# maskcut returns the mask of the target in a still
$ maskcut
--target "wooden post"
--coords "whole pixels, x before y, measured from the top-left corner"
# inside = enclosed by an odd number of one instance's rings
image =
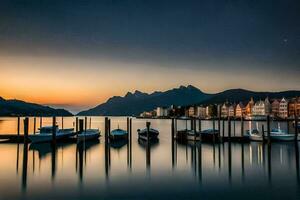
[[[36,117],[34,117],[34,121],[33,134],[36,134]]]
[[[111,119],[108,119],[108,134],[110,137],[111,129]]]
[[[79,128],[78,132],[81,133],[84,131],[84,120],[83,119],[79,119]]]
[[[216,140],[215,135],[215,119],[213,117],[213,143],[215,143],[215,138]]]
[[[128,116],[127,119],[127,141],[129,141],[129,133],[130,129],[129,131],[130,127],[130,121]]]
[[[19,141],[20,131],[20,117],[18,117],[17,120],[17,133],[18,139]]]
[[[298,139],[298,118],[295,113],[295,141],[299,140]]]
[[[78,129],[78,117],[76,117],[75,126],[76,134],[79,130]]]
[[[231,137],[231,120],[229,116],[228,118],[228,141],[230,141]]]
[[[105,144],[109,143],[108,142],[108,119],[109,118],[105,117]]]
[[[237,118],[233,117],[233,121],[234,119],[233,124],[234,128],[233,129],[233,135],[236,136],[236,119]]]
[[[265,135],[264,124],[262,124],[262,139],[264,143],[265,141]]]
[[[92,127],[92,118],[90,116],[89,125],[90,130]]]
[[[191,118],[190,123],[190,130],[193,130],[193,118]]]
[[[289,119],[287,117],[287,133],[288,135],[290,133],[289,128],[290,130],[289,125]]]
[[[148,169],[150,167],[151,157],[150,152],[151,154],[150,149],[150,140],[149,142],[150,138],[149,136],[150,128],[150,124],[151,124],[150,122],[146,122],[147,132],[147,143],[146,158],[146,164]]]
[[[56,144],[56,118],[57,117],[53,116],[52,123],[52,143],[55,144]]]
[[[87,117],[85,117],[85,124],[84,129],[86,133],[87,127]]]
[[[267,115],[267,132],[268,140],[268,144],[270,144],[270,117],[271,116]]]
[[[61,119],[62,121],[62,129],[64,129],[64,119],[63,115]]]
[[[28,139],[29,125],[29,119],[27,116],[24,120],[24,143],[26,143],[27,145]]]
[[[222,123],[222,138],[224,138],[225,134],[225,120],[223,118]]]
[[[199,132],[201,132],[202,127],[201,126],[201,119],[199,119],[199,123],[198,128],[199,128]]]
[[[42,115],[40,118],[40,129],[42,126]]]
[[[171,121],[171,138],[172,144],[173,146],[174,136],[175,129],[174,124],[174,118],[172,118]]]
[[[150,122],[146,122],[147,132],[147,144],[149,144],[149,137],[150,127],[151,123]]]
[[[220,140],[220,135],[221,127],[220,129],[221,124],[220,120],[220,116],[219,114],[218,121],[218,140]]]
[[[243,115],[242,113],[241,120],[241,136],[243,139],[244,135],[244,124]]]

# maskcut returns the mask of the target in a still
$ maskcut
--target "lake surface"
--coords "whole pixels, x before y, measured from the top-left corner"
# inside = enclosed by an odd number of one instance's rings
[[[180,144],[175,142],[173,149],[171,139],[171,120],[151,120],[151,126],[158,129],[160,133],[158,142],[151,145],[150,151],[147,155],[146,146],[137,140],[136,129],[145,127],[145,119],[133,119],[132,147],[128,148],[127,144],[112,144],[106,149],[103,136],[97,142],[89,142],[79,145],[72,143],[64,144],[58,143],[55,148],[50,144],[31,145],[0,143],[0,199],[111,199],[300,199],[299,152],[298,143],[274,143],[270,146],[255,142],[243,144],[236,143],[212,144],[196,143]],[[16,133],[17,120],[13,118],[0,118],[0,134],[9,133]],[[111,117],[112,129],[119,127],[126,129],[126,117]],[[104,128],[104,117],[92,117],[91,122],[91,127],[100,129],[103,135]],[[74,117],[64,119],[64,128],[73,127]],[[202,129],[213,127],[211,121],[202,121]],[[52,124],[52,118],[43,118],[43,126]],[[245,130],[250,127],[256,127],[256,122],[245,122]],[[236,129],[235,134],[240,136],[240,122],[235,122]],[[185,128],[186,124],[184,121],[178,121],[178,129]],[[33,133],[33,118],[30,118],[30,133]],[[280,128],[285,129],[289,126],[285,123],[281,123]],[[39,117],[36,122],[36,128],[39,128]],[[272,123],[272,127],[278,127],[277,123]],[[58,123],[61,127],[61,119],[57,118]],[[261,121],[257,124],[261,128]],[[289,125],[292,134],[292,125]],[[227,122],[224,129],[227,130]]]

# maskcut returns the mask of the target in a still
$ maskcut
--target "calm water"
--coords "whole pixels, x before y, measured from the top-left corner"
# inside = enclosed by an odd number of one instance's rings
[[[208,144],[176,144],[172,147],[170,139],[170,130],[171,124],[170,120],[151,120],[151,126],[160,130],[159,142],[152,144],[149,154],[143,144],[138,142],[136,129],[145,127],[145,120],[139,119],[133,119],[132,149],[128,148],[127,144],[114,144],[106,151],[103,136],[98,142],[86,143],[82,145],[70,144],[58,144],[54,149],[50,144],[30,145],[0,143],[0,199],[63,199],[67,198],[76,199],[210,199],[299,199],[300,195],[299,161],[298,144],[293,143],[273,143],[271,147],[253,142],[242,145],[237,143],[216,145]],[[16,118],[0,118],[0,133],[16,133]],[[104,127],[104,117],[93,117],[91,123],[92,128],[99,128],[103,133]],[[126,118],[114,117],[112,121],[112,129],[118,127],[126,129]],[[74,118],[64,118],[64,128],[73,126]],[[211,121],[202,121],[202,128],[211,128]],[[43,118],[43,125],[51,125],[51,118]],[[236,135],[240,135],[240,124],[236,122]],[[178,128],[185,128],[185,122],[178,122]],[[33,119],[30,119],[30,132],[33,133]],[[286,129],[288,124],[282,123],[281,128]],[[271,127],[277,127],[278,123],[274,123]],[[246,130],[249,126],[248,121],[245,125]],[[252,122],[251,126],[256,126],[256,122]],[[40,122],[37,118],[37,128]]]

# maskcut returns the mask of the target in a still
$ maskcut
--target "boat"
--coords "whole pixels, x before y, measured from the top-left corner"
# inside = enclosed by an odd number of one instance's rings
[[[51,142],[53,137],[53,127],[51,126],[45,126],[40,128],[39,127],[39,132],[36,133],[38,134],[33,135],[29,135],[28,137],[32,143]],[[61,140],[66,139],[70,137],[75,135],[74,130],[73,128],[65,129],[59,129],[58,126],[55,126],[55,130],[56,140]]]
[[[141,130],[139,129],[137,130],[139,139],[146,140],[147,142],[148,138],[148,135],[147,137],[148,132],[146,128]],[[159,131],[155,129],[151,128],[149,128],[149,140],[153,140],[157,139],[158,135],[159,135]]]
[[[200,141],[201,137],[201,133],[194,130],[187,130],[186,132],[186,136],[187,140],[191,140],[193,141],[197,140],[195,141]]]
[[[78,142],[90,140],[98,140],[99,136],[100,138],[100,133],[99,129],[87,129],[87,130],[80,132],[82,133],[77,134],[77,138]]]
[[[249,140],[254,141],[262,141],[263,139],[262,135],[258,129],[249,129],[251,130],[247,130],[245,135],[244,136],[245,138],[249,138]]]
[[[211,142],[217,140],[219,135],[219,130],[215,129],[216,130],[212,129],[207,129],[205,130],[204,130],[200,132],[201,136],[201,140],[204,141]]]
[[[112,130],[109,136],[110,140],[124,140],[128,138],[128,132],[119,128]]]
[[[272,129],[270,133],[270,139],[273,141],[294,141],[295,137],[295,135],[293,134],[289,134],[279,128],[277,129]],[[266,137],[269,137],[265,135],[265,139],[269,139]]]

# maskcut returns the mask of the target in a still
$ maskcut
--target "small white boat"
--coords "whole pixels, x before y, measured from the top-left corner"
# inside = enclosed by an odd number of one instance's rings
[[[279,128],[277,129],[272,129],[270,133],[270,139],[273,141],[294,141],[295,137],[294,139],[294,134],[288,134],[284,131]],[[265,134],[265,139],[267,139],[267,137]]]
[[[148,140],[147,134],[148,134],[147,128],[141,130],[139,129],[137,130],[139,139],[146,140]],[[158,135],[159,135],[159,131],[155,129],[151,128],[149,130],[149,140],[157,139]]]
[[[77,138],[78,142],[83,141],[92,140],[96,140],[100,137],[100,133],[99,129],[88,129],[86,130],[81,133],[77,135]]]
[[[127,131],[123,130],[119,128],[117,129],[115,129],[111,131],[110,136],[109,135],[110,140],[123,140],[128,138],[128,134]]]
[[[46,126],[39,129],[39,133],[38,131],[37,134],[33,135],[29,135],[28,137],[32,143],[50,142],[52,141],[52,135],[53,127],[51,126]],[[74,130],[73,128],[65,129],[59,129],[57,125],[55,128],[55,129],[56,140],[59,140],[66,139],[74,135]]]
[[[250,139],[248,140],[255,141],[262,141],[263,139],[262,135],[258,129],[250,129],[252,130],[247,130],[246,133],[247,134],[243,137],[247,137]]]

